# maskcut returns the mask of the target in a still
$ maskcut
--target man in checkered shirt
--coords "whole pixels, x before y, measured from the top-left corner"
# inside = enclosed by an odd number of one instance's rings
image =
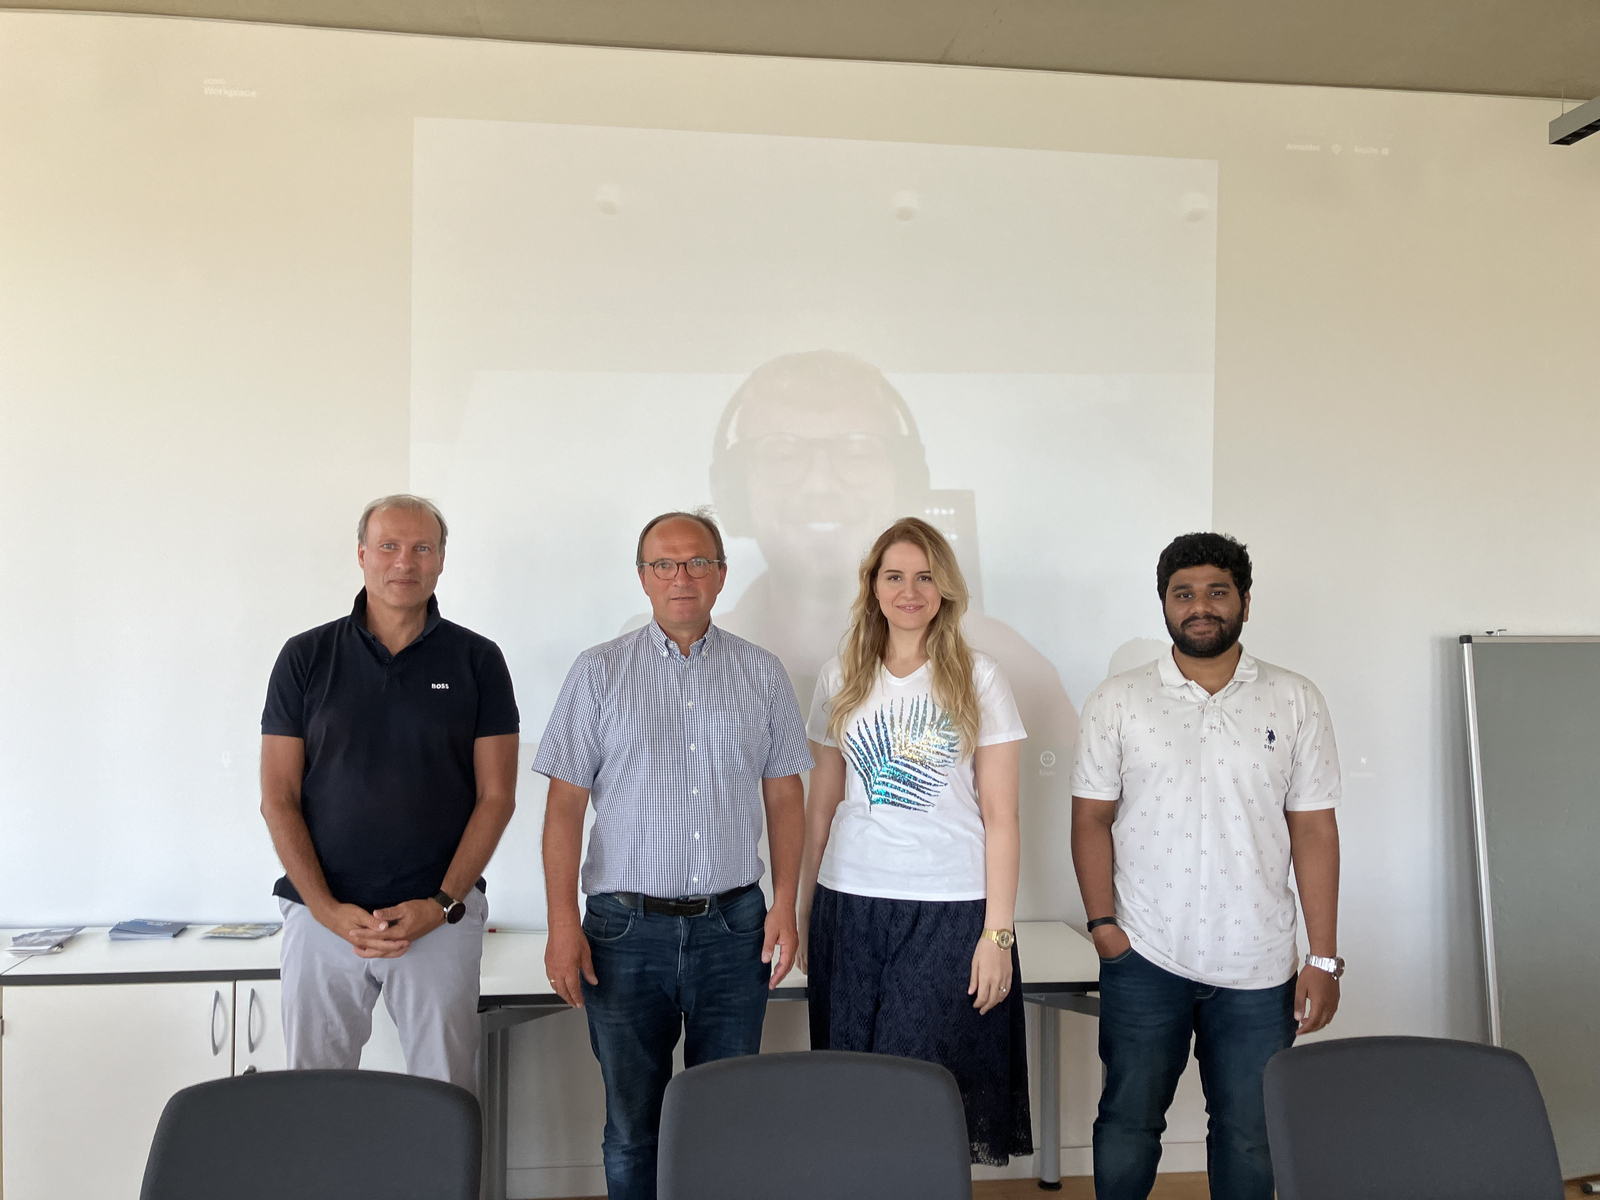
[[[797,946],[796,897],[804,821],[801,773],[813,765],[792,684],[776,656],[711,624],[710,613],[727,575],[721,532],[708,514],[673,512],[653,519],[640,534],[635,565],[654,614],[651,624],[582,653],[568,674],[532,768],[550,778],[543,847],[548,906],[547,974],[566,1002],[585,1009],[608,1095],[603,1157],[610,1200],[653,1200],[656,1194],[656,1147],[662,1101],[680,1031],[685,1034],[685,1065],[758,1052],[768,993],[794,965]],[[758,853],[764,811],[772,866],[773,905],[769,913],[759,883],[764,868]],[[577,903],[584,816],[592,800],[596,817],[580,882],[587,899],[581,920]]]
[[[1344,965],[1336,951],[1339,767],[1327,702],[1308,679],[1250,656],[1238,642],[1250,608],[1251,562],[1243,544],[1213,532],[1178,537],[1160,556],[1156,579],[1174,649],[1149,664],[1106,680],[1084,706],[1073,780],[1072,854],[1100,962],[1100,1054],[1107,1070],[1094,1135],[1096,1200],[1145,1200],[1155,1179],[1167,1111],[1194,1044],[1208,1110],[1208,1173],[1212,1200],[1273,1200],[1274,1186],[1263,1104],[1263,1071],[1270,1056],[1332,1020]],[[1292,866],[1310,952],[1300,966]]]

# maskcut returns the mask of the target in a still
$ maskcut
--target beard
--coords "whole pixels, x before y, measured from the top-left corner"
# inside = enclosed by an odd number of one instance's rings
[[[1168,618],[1165,625],[1174,644],[1181,653],[1193,658],[1215,658],[1229,651],[1239,640],[1242,634],[1243,611],[1231,621],[1218,617],[1215,624],[1202,624],[1195,618],[1190,618],[1182,628],[1175,627]],[[1199,634],[1188,631],[1198,624],[1207,631]]]

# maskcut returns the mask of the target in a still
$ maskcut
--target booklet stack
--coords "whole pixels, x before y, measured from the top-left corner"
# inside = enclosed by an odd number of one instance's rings
[[[122,922],[112,927],[109,932],[110,940],[141,940],[162,939],[175,937],[187,927],[187,922],[136,919]]]
[[[68,940],[81,931],[82,927],[48,929],[13,935],[9,949],[11,954],[19,956],[28,956],[57,953],[61,951]]]
[[[219,925],[201,936],[205,938],[213,938],[243,940],[253,940],[273,935],[281,928],[281,923],[243,923]]]

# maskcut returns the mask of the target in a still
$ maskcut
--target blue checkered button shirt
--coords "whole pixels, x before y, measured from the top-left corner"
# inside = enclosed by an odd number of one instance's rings
[[[786,672],[775,655],[713,625],[685,657],[655,622],[581,653],[568,674],[534,760],[533,771],[589,790],[596,816],[580,881],[586,895],[628,890],[662,898],[718,893],[759,880],[765,868],[756,850],[764,819],[760,780],[797,774],[813,765],[796,699]]]

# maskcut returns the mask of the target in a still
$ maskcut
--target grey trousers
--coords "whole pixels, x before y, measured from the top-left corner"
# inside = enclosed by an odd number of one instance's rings
[[[350,944],[317,922],[305,906],[279,898],[284,921],[281,950],[281,1004],[288,1069],[355,1069],[371,1032],[371,1014],[380,994],[397,1028],[408,1073],[448,1082],[477,1093],[479,975],[487,910],[485,895],[475,887],[466,899],[467,914],[457,925],[443,925],[418,940],[398,959],[362,959]]]

